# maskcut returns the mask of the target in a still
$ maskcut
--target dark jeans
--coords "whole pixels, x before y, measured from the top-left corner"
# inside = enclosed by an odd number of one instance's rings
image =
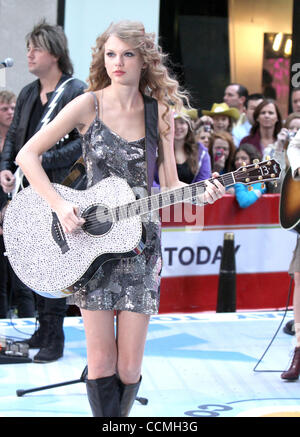
[[[11,290],[12,294],[11,299],[16,304],[18,312],[18,318],[26,318],[35,317],[35,296],[33,291],[22,282],[14,272],[8,261],[9,267],[9,272],[11,279]]]
[[[37,309],[38,313],[39,316],[44,315],[52,315],[65,316],[67,311],[67,307],[66,298],[46,298],[36,294]]]
[[[10,272],[12,276],[12,281],[13,297],[18,309],[18,317],[22,318],[31,317],[35,317],[35,311],[37,308],[38,315],[59,315],[65,317],[67,309],[66,298],[46,298],[41,296],[33,291],[24,284],[17,276],[10,266]]]
[[[1,234],[0,239],[0,318],[6,318],[9,304],[14,298],[18,311],[18,318],[35,317],[35,299],[32,291],[27,286],[23,284],[13,271],[7,258],[4,254],[5,249],[4,246],[3,237]]]
[[[35,310],[37,309],[38,314],[41,315],[47,314],[65,316],[67,311],[66,298],[46,298],[41,296],[34,292],[21,281],[14,272],[6,256],[0,256],[0,317],[5,318],[7,313],[8,300],[7,293],[7,284],[10,284],[11,293],[12,293],[9,300],[14,302],[17,306],[19,318],[26,318],[35,317]],[[2,235],[0,241],[0,249],[4,248]]]

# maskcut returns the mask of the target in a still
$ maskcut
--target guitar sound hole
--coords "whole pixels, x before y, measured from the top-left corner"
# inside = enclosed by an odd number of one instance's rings
[[[98,205],[96,206],[92,206],[86,209],[82,215],[85,220],[85,222],[82,228],[84,231],[91,235],[98,236],[102,235],[106,233],[111,229],[112,225],[112,218],[109,210],[106,206]]]

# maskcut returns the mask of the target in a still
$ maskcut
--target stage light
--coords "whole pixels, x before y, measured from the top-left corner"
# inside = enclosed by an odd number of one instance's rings
[[[292,39],[290,38],[289,37],[286,41],[285,45],[284,52],[286,55],[291,55],[292,49]]]
[[[278,33],[277,33],[274,39],[273,45],[272,48],[276,53],[280,48],[282,42],[283,34],[282,32]]]

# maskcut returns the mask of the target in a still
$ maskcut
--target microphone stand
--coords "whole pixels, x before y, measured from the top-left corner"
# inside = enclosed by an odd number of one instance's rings
[[[23,397],[21,396],[28,394],[26,393],[30,393],[43,390],[69,385],[81,382],[85,382],[87,374],[87,367],[86,365],[79,379],[64,382],[60,383],[43,386],[29,389],[25,390],[21,389],[15,391],[18,397]]]
[[[87,376],[88,367],[86,365],[79,379],[67,381],[65,382],[48,385],[29,389],[24,390],[22,389],[15,390],[18,397],[21,397],[29,393],[55,388],[59,387],[78,383],[82,382],[85,383]],[[136,400],[142,405],[147,405],[148,403],[148,399],[143,397],[136,397],[135,401]]]

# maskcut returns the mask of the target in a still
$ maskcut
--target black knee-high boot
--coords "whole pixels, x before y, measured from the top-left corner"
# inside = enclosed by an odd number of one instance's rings
[[[87,393],[93,416],[96,417],[120,417],[120,393],[119,380],[116,375],[112,375],[112,376],[100,378],[92,380],[87,379],[86,381]]]
[[[140,379],[137,383],[133,384],[126,385],[121,382],[121,380],[119,380],[120,388],[120,409],[121,417],[128,417],[131,410],[137,394],[141,383],[142,377],[140,377]]]

